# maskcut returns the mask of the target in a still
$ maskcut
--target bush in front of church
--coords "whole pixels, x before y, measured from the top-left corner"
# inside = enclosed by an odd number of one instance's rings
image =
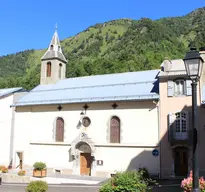
[[[26,192],[47,192],[48,190],[48,186],[47,182],[38,180],[39,181],[31,181],[26,188]]]
[[[148,188],[147,182],[142,179],[142,177],[141,172],[135,171],[126,171],[124,172],[119,172],[105,184],[100,188],[100,192],[138,192],[146,192]]]

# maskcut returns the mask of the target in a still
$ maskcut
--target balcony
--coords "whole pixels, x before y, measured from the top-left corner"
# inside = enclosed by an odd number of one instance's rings
[[[181,144],[182,145],[191,145],[191,133],[189,129],[187,132],[176,132],[174,128],[174,130],[172,129],[170,129],[169,132],[169,142],[170,142],[172,146]]]

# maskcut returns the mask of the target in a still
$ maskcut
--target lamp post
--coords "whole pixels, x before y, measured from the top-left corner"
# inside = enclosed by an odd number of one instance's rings
[[[200,53],[194,48],[191,48],[189,52],[187,52],[185,58],[183,59],[188,77],[190,78],[192,82],[191,87],[192,85],[192,147],[193,149],[192,154],[193,152],[192,161],[193,181],[193,187],[192,191],[195,192],[200,192],[199,183],[199,176],[198,159],[197,140],[197,82],[199,81],[201,74],[204,60],[200,57]]]

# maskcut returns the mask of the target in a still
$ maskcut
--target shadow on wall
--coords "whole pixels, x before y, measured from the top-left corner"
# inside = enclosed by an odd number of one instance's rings
[[[171,111],[166,115],[163,116],[167,118],[167,126],[161,127],[161,130],[163,133],[165,128],[165,133],[158,143],[159,148],[155,147],[159,150],[159,156],[154,157],[151,150],[145,150],[132,159],[131,160],[127,169],[128,170],[137,170],[144,167],[147,168],[151,175],[158,175],[162,178],[179,177],[186,177],[189,173],[192,168],[192,110],[192,106],[186,106],[186,104],[183,108],[175,111]],[[200,174],[201,176],[205,176],[205,167],[204,163],[205,155],[204,151],[205,141],[204,137],[205,135],[205,108],[200,105],[197,109],[197,113],[198,119],[197,124],[198,146],[198,162]]]
[[[154,176],[159,176],[159,168],[158,170],[159,164],[159,156],[153,156],[152,151],[154,150],[145,150],[132,159],[131,160],[128,166],[127,170],[139,170],[139,168],[146,168],[148,169],[150,174]]]

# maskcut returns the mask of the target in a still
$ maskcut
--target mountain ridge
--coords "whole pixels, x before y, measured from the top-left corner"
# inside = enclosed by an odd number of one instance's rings
[[[89,27],[73,36],[61,40],[61,45],[65,56],[68,60],[66,75],[66,77],[74,77],[104,74],[146,70],[155,69],[159,68],[161,63],[166,56],[172,59],[183,58],[189,47],[194,45],[198,48],[205,46],[205,7],[203,7],[191,12],[184,16],[174,17],[165,17],[160,19],[154,20],[147,18],[142,18],[139,20],[135,20],[127,18],[110,20],[104,23],[98,23]],[[40,76],[40,69],[41,59],[47,48],[37,50],[31,49],[0,57],[0,88],[13,87],[17,87],[21,86],[27,89],[31,89],[39,84]]]

